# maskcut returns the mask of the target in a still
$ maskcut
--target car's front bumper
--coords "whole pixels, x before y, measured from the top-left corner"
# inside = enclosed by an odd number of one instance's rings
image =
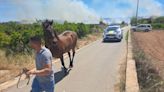
[[[108,37],[104,37],[103,40],[106,41],[117,41],[122,39],[116,36],[106,36]]]

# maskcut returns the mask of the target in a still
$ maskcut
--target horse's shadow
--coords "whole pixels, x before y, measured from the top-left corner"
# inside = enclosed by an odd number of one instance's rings
[[[68,73],[72,70],[70,69],[68,69],[67,72],[67,74],[63,68],[61,70],[55,73],[54,72],[55,84],[56,84],[62,80],[62,79],[68,75],[70,74]]]

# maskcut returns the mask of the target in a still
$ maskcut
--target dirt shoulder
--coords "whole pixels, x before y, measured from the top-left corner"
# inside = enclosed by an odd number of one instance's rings
[[[148,32],[144,33],[146,32],[136,32],[135,31],[134,36],[140,48],[148,55],[152,57],[152,59],[153,59],[157,62],[152,62],[157,69],[158,72],[159,70],[159,74],[164,77],[164,69],[163,71],[164,67],[164,29],[163,31],[161,30],[153,30],[155,31]]]
[[[140,86],[141,92],[164,92],[164,57],[163,58],[164,54],[164,30],[153,30],[155,31],[147,32],[132,32],[132,36],[133,50],[133,56],[136,62],[137,71],[138,75],[139,84]]]
[[[21,55],[12,57],[12,55],[10,58],[6,58],[5,53],[2,49],[0,52],[0,60],[1,58],[0,63],[0,83],[2,83],[9,80],[14,78],[19,75],[20,69],[23,69],[21,68],[26,67],[30,69],[34,68],[34,56],[26,55]],[[101,32],[99,33],[94,33],[90,34],[85,37],[81,38],[83,39],[78,39],[77,49],[79,49],[86,45],[87,45],[101,38],[102,34]]]

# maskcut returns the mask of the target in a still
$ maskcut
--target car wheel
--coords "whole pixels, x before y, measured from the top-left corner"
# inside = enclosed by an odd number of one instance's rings
[[[149,32],[148,28],[147,30],[146,28],[145,32]]]
[[[121,36],[121,39],[123,39],[123,36]]]
[[[121,42],[123,40],[119,39],[118,38],[118,42]]]
[[[133,29],[134,32],[136,32],[136,29]]]
[[[105,42],[105,39],[103,39],[102,42]]]

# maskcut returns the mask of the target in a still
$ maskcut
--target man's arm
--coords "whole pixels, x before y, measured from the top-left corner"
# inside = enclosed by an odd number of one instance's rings
[[[30,74],[28,75],[33,74],[39,76],[44,76],[48,75],[53,71],[52,68],[52,56],[51,52],[47,52],[49,51],[45,52],[42,56],[42,61],[39,62],[42,63],[44,65],[41,70],[32,70],[28,72]]]
[[[52,71],[51,64],[46,64],[44,67],[44,69],[38,70],[31,70],[28,72],[26,73],[30,75],[31,75],[31,74],[39,76],[44,76],[49,75]]]

